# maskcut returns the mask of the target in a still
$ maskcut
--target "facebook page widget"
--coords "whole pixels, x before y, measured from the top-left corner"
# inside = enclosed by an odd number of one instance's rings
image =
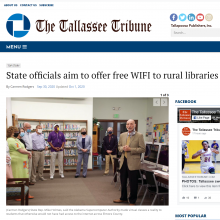
[[[219,202],[220,190],[220,156],[219,152],[220,140],[220,108],[193,108],[191,107],[187,108],[177,108],[178,137],[178,152],[180,160],[178,172],[179,176],[180,176],[178,185],[180,194],[179,195],[179,202]]]

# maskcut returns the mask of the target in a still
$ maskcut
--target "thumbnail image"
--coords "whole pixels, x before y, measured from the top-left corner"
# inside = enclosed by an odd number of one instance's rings
[[[182,140],[182,173],[185,174],[220,174],[220,156],[219,152],[220,140]]]

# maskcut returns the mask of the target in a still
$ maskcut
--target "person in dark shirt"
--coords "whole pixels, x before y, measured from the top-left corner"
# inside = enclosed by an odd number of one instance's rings
[[[109,174],[109,164],[111,158],[113,170],[114,170],[114,158],[118,157],[117,156],[117,150],[118,144],[117,135],[116,137],[113,133],[113,129],[112,127],[108,127],[107,131],[108,133],[108,135],[104,137],[104,141],[103,145],[105,154],[105,162],[106,160],[104,176]]]
[[[54,179],[55,167],[55,161],[57,154],[58,156],[58,162],[59,170],[59,174],[61,178],[64,178],[63,171],[63,151],[65,142],[66,142],[64,134],[60,131],[59,130],[59,124],[55,124],[54,127],[54,131],[53,131],[49,134],[48,141],[51,147],[51,153],[50,170],[50,179],[52,180]]]

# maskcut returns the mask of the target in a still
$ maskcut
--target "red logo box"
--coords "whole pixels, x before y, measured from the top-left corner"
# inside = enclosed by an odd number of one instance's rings
[[[185,126],[182,130],[182,134],[185,136],[188,136],[191,132],[190,128],[186,127]]]
[[[191,110],[179,110],[179,121],[191,121]]]

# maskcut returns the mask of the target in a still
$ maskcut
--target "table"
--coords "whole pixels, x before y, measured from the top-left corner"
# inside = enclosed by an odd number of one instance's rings
[[[160,182],[166,185],[169,185],[169,175],[164,175],[159,173],[155,173],[155,176],[158,182]],[[140,169],[143,170],[148,171],[152,171],[153,173],[153,170],[157,170],[162,171],[162,169],[160,168],[150,168],[150,166],[153,166],[145,163],[141,163]]]
[[[155,173],[155,176],[158,182],[162,183],[166,185],[169,185],[169,175],[164,175],[159,173]],[[151,171],[153,172],[153,170],[157,170],[162,171],[162,169],[160,168],[150,168],[150,166],[153,166],[145,163],[141,163],[140,170]],[[116,171],[116,166],[114,166],[114,175]],[[115,183],[117,180],[117,175],[114,180]],[[121,158],[114,158],[114,160],[118,160]],[[116,165],[116,162],[115,163]]]

